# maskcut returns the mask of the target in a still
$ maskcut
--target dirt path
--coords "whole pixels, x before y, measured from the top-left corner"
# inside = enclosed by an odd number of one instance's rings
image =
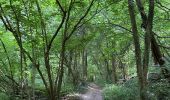
[[[70,94],[62,98],[61,100],[104,100],[102,94],[102,89],[100,87],[93,83],[90,83],[89,85],[88,83],[87,92],[83,94],[76,93],[74,94]]]
[[[80,94],[80,96],[81,100],[103,100],[102,94],[102,90],[100,89],[101,88],[96,85],[92,83],[88,86],[88,91],[84,94]]]

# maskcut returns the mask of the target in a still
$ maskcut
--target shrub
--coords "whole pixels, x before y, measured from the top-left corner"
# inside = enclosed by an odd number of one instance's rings
[[[9,95],[7,95],[4,93],[0,93],[0,100],[10,100],[8,96]]]
[[[156,82],[152,83],[149,84],[148,90],[150,93],[151,95],[151,92],[154,96],[155,97],[159,100],[169,100],[170,98],[170,87],[169,83],[165,80],[161,80],[160,82]]]
[[[62,93],[66,94],[74,91],[74,86],[70,83],[65,83],[64,85],[63,83],[61,90],[62,88],[61,92],[62,90]]]
[[[124,86],[112,85],[106,85],[103,91],[103,93],[105,100],[137,100],[138,96],[138,95],[133,94],[136,92],[132,89],[128,88]]]

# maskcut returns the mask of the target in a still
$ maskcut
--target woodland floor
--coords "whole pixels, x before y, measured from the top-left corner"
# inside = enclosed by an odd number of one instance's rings
[[[103,100],[102,93],[102,91],[100,87],[95,84],[91,83],[88,87],[88,91],[84,94],[80,94],[80,96],[81,100]]]
[[[87,88],[87,92],[86,92],[82,94],[70,94],[73,96],[69,96],[67,99],[67,97],[61,100],[103,100],[102,91],[102,89],[100,87],[93,83],[90,83]]]

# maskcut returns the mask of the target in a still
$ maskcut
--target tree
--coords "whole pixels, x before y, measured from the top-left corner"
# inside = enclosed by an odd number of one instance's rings
[[[57,91],[57,98],[59,98],[60,94],[61,87],[64,70],[64,60],[66,48],[65,47],[66,43],[70,38],[79,26],[80,25],[82,21],[87,15],[91,8],[94,3],[94,0],[92,0],[84,13],[75,23],[71,23],[71,25],[74,27],[70,27],[73,29],[69,29],[68,25],[70,25],[70,19],[70,15],[72,12],[73,7],[75,7],[76,2],[72,0],[67,2],[63,2],[61,3],[60,1],[56,0],[56,4],[58,5],[59,9],[57,12],[61,14],[61,18],[59,14],[59,16],[61,20],[56,30],[52,36],[46,33],[50,31],[46,29],[48,28],[46,23],[51,20],[50,19],[46,19],[44,13],[43,9],[40,4],[38,0],[34,1],[30,1],[27,5],[25,1],[12,1],[10,0],[10,2],[2,1],[0,6],[1,8],[1,14],[0,16],[3,23],[6,29],[12,33],[15,38],[17,42],[21,52],[20,56],[21,62],[20,61],[21,67],[21,77],[23,77],[23,56],[27,55],[27,56],[35,67],[36,67],[41,77],[51,100],[55,100],[55,94]],[[28,39],[30,34],[33,37],[36,33],[39,39],[40,37],[42,44],[42,46],[43,50],[40,50],[39,53],[43,52],[45,67],[47,73],[47,77],[48,81],[46,79],[41,70],[38,56],[35,50],[32,50],[33,53],[28,52],[27,48],[24,48],[23,43],[24,39],[23,38],[24,36],[28,38],[27,42],[28,41],[32,39]],[[60,30],[64,30],[62,37],[61,44],[60,62],[59,67],[59,71],[58,71],[56,79],[54,81],[50,62],[50,53],[52,46],[53,43]],[[38,27],[34,26],[30,26],[33,24],[31,23],[26,24],[26,20],[35,22],[36,24],[38,21]],[[35,11],[30,7],[34,7],[32,6],[36,6],[36,11]],[[4,11],[8,11],[13,13],[15,15],[10,14]],[[32,48],[36,48],[35,43],[33,43]],[[37,16],[35,19],[35,16],[31,13],[35,13]],[[65,7],[63,3],[69,4]],[[9,9],[6,5],[5,7],[4,4],[9,5]],[[55,2],[50,2],[47,4],[51,4]],[[21,4],[22,6],[20,7],[16,7]],[[37,34],[39,31],[42,34]],[[12,24],[11,21],[15,21]],[[25,33],[31,33],[26,35]],[[47,2],[49,1],[44,1]]]

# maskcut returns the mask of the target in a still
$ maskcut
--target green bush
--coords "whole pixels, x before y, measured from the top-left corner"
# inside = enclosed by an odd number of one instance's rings
[[[123,86],[132,90],[134,90],[132,92],[136,95],[140,96],[139,95],[139,86],[137,77],[133,77],[135,78],[132,78],[124,83]]]
[[[104,89],[103,88],[103,92],[105,100],[139,100],[139,87],[137,78],[133,78],[129,80],[122,85],[106,85]],[[167,80],[163,79],[162,80],[154,82],[155,83],[149,83],[147,88],[146,89],[147,91],[145,97],[146,95],[147,100],[170,100],[170,85]]]
[[[8,94],[7,96],[5,93],[4,93],[0,93],[0,100],[9,100]]]
[[[61,89],[62,93],[66,94],[74,91],[74,87],[71,83],[67,83],[61,86],[63,87],[61,88],[62,90]]]
[[[155,95],[153,96],[155,97],[159,100],[170,100],[170,84],[165,80],[161,80],[160,82],[156,82],[152,83],[149,84],[148,90],[150,93],[151,94]]]
[[[138,100],[139,98],[139,89],[138,82],[136,77],[133,78],[127,81],[123,84],[121,85],[106,85],[103,92],[105,100]]]
[[[132,89],[128,88],[124,86],[110,85],[106,85],[103,91],[103,93],[105,100],[138,100],[138,95],[134,94],[136,92]]]

